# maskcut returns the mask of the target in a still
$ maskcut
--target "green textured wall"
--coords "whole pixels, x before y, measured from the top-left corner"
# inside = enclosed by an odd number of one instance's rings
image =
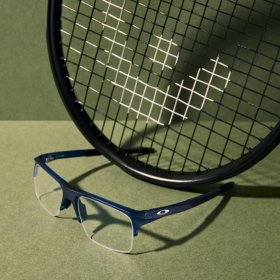
[[[0,120],[68,120],[70,119],[63,105],[56,88],[53,78],[48,58],[46,39],[46,24],[47,0],[42,0],[38,1],[32,0],[18,1],[14,0],[10,1],[1,1],[0,16],[0,52]]]

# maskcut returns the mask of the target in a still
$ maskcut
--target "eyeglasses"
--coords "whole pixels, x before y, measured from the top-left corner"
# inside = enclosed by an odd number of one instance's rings
[[[124,253],[128,253],[132,250],[133,244],[133,238],[137,236],[140,228],[144,225],[164,217],[188,210],[201,204],[227,191],[233,187],[235,183],[227,183],[218,189],[180,203],[147,210],[139,211],[123,206],[87,192],[72,187],[49,167],[48,163],[55,160],[68,158],[96,156],[101,154],[96,150],[79,150],[77,151],[58,152],[41,155],[35,159],[34,177],[36,196],[43,207],[51,216],[58,216],[61,211],[67,208],[72,204],[76,213],[78,221],[82,224],[86,234],[92,241],[108,249]],[[141,153],[146,153],[146,148],[142,148]],[[129,153],[135,152],[132,148]]]

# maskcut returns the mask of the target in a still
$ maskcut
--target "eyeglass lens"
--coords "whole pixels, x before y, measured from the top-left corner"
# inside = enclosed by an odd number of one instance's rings
[[[60,211],[60,207],[62,199],[62,191],[61,187],[58,182],[54,179],[42,168],[37,164],[36,163],[35,169],[37,169],[36,174],[34,177],[35,189],[37,197],[40,202],[47,212],[48,212],[53,216],[54,216],[58,215]]]
[[[113,250],[121,252],[128,252],[132,249],[133,235],[132,224],[130,218],[126,215],[119,211],[111,207],[93,200],[81,196],[79,206],[80,217],[82,217],[84,230],[90,239],[96,243]]]

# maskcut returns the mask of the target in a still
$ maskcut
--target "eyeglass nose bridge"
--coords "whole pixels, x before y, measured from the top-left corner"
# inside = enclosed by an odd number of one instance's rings
[[[80,195],[72,192],[67,189],[69,188],[64,188],[62,185],[63,195],[62,201],[61,205],[60,210],[63,210],[69,208],[71,204],[72,204],[78,220],[81,224],[85,219],[86,221],[87,215],[86,210],[84,205],[79,201]],[[80,216],[79,211],[80,210],[82,217]],[[79,203],[79,208],[78,206]]]

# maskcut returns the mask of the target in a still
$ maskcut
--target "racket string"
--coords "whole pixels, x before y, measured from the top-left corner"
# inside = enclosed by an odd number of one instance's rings
[[[125,124],[107,115],[106,117],[112,121],[113,121],[121,126],[125,127],[140,136],[141,136],[142,141],[145,138],[152,142],[154,142],[159,146],[163,146],[162,143],[158,142],[152,138],[148,137],[150,136],[145,135],[146,130],[144,130],[144,133],[139,132],[139,131],[129,127],[130,126],[125,126]],[[211,148],[204,145],[198,141],[190,137],[179,132],[171,127],[169,127],[169,129],[183,137],[187,138],[187,139],[191,140],[200,146],[204,148],[204,147],[210,151],[219,155],[221,155],[222,154],[217,151],[212,149]],[[83,104],[79,101],[76,101],[80,104],[88,108],[97,112],[105,117],[105,115],[103,112],[99,111],[95,108],[93,108],[88,105]],[[176,151],[172,149],[167,147],[168,150],[173,151],[178,155],[183,158],[185,158],[185,156]],[[235,140],[230,139],[231,142],[242,147],[244,147],[240,143],[233,141]],[[188,158],[188,160],[198,165],[200,164]],[[216,133],[220,136],[226,139],[226,137],[214,131]],[[226,158],[226,159],[231,160],[230,158],[225,155],[222,156]],[[203,127],[205,129],[210,129],[206,127],[199,124],[199,126]],[[207,169],[205,166],[201,166],[206,170]],[[155,136],[155,134],[152,135]]]
[[[240,96],[242,99],[244,92],[245,88],[247,85],[250,73],[251,73],[254,63],[257,53],[258,52],[255,52],[253,56],[253,60],[249,70],[248,75],[246,78],[246,80]],[[243,32],[243,35],[240,42],[241,44],[246,29],[249,22],[250,17],[253,11],[253,6],[255,5],[256,1],[257,0],[254,0],[248,16],[248,20],[246,24],[245,25]],[[269,17],[268,17],[260,39],[257,46],[256,51],[258,51],[262,38],[264,35],[265,29],[268,23],[269,19]],[[238,111],[241,101],[240,99],[239,99],[237,107],[233,117],[232,124],[233,125],[234,122],[236,118],[236,112]],[[246,146],[248,142],[249,137],[254,125],[254,120],[251,125],[251,127],[249,131],[249,135],[248,135],[244,145]],[[223,150],[223,154],[224,154],[227,147],[228,140],[227,140]],[[228,136],[228,139],[230,136],[232,131],[232,127],[231,125]],[[255,121],[258,111],[258,107],[254,118]],[[272,14],[271,13],[273,6],[271,6],[270,13],[268,14]],[[260,106],[263,98],[262,96],[259,106]],[[222,159],[221,157],[219,165],[221,165]],[[245,151],[244,147],[241,154],[244,154],[244,149]],[[263,95],[265,92],[264,90]],[[237,51],[236,54],[237,56]],[[234,65],[233,63],[233,65],[232,68]]]
[[[249,140],[249,138],[251,135],[252,130],[255,122],[257,122],[256,119],[258,114],[264,97],[264,93],[265,93],[267,88],[267,84],[266,83],[265,89],[262,96],[260,101],[257,107],[257,112],[256,110],[252,125],[251,126],[249,133],[245,142],[245,145],[243,146],[246,146]],[[270,73],[267,83],[269,83],[269,82],[271,78],[271,73]],[[276,63],[276,62],[275,60],[273,66],[272,70],[275,67]],[[278,49],[278,52],[277,57],[280,53],[280,49]],[[242,152],[244,153],[244,147]],[[278,116],[279,118],[279,115]]]
[[[183,118],[186,118],[185,113],[184,115],[180,114],[175,111],[174,107],[172,111],[170,108],[164,106],[165,104],[166,98],[167,96],[176,100],[176,101],[174,105],[175,108],[178,100],[178,94],[179,95],[182,88],[191,91],[191,89],[182,86],[177,83],[172,81],[172,79],[169,79],[169,83],[171,80],[175,85],[179,86],[179,90],[178,93],[177,98],[169,94],[168,93],[170,87],[168,87],[168,91],[166,92],[159,90],[158,87],[147,86],[155,90],[154,99],[152,100],[145,98],[145,90],[143,94],[137,94],[134,89],[134,91],[132,91],[126,88],[126,84],[123,86],[116,84],[116,78],[115,81],[110,81],[123,89],[120,104],[128,108],[128,113],[131,108],[131,104],[133,100],[134,95],[132,97],[129,106],[123,103],[122,102],[124,91],[124,90],[128,90],[132,93],[137,95],[142,98],[139,108],[136,110],[133,108],[131,109],[137,112],[137,117],[141,114],[140,109],[143,99],[143,98],[147,100],[151,103],[151,107],[148,115],[147,116],[147,122],[150,118],[154,121],[162,125],[159,121],[162,114],[163,109],[167,110],[167,111],[171,112],[171,115],[169,123],[170,124],[172,120],[174,114],[175,114]],[[160,49],[162,52],[166,54],[164,63],[162,63],[158,62],[155,58],[156,57],[159,44],[160,44],[162,35],[160,36],[157,48],[149,43],[148,45],[153,47],[157,49],[155,53],[154,58],[148,58],[152,60],[154,60],[153,61],[163,65],[162,70],[166,65],[165,64],[167,56],[169,55],[173,56],[172,54],[165,52],[164,51]],[[161,107],[161,111],[157,120],[153,119],[150,115],[154,105]],[[158,91],[165,95],[165,99],[162,105],[154,101],[155,97],[156,97],[157,91]],[[182,103],[187,106],[187,108],[186,113],[187,111],[189,106],[195,109],[199,110],[202,108],[197,108],[193,106],[190,105],[190,101],[189,99],[189,103],[187,103],[181,100],[179,100]],[[135,85],[136,87],[138,80],[139,79],[133,77],[128,74],[121,72],[122,74],[127,76],[127,79],[132,78],[137,79]],[[193,92],[201,97],[202,95],[194,90],[191,95],[192,97]],[[179,52],[178,55],[173,57],[176,57],[176,63],[178,59],[179,55]],[[91,70],[85,69],[87,68],[81,67],[85,70],[89,72]],[[105,66],[110,68],[111,69],[115,69],[108,65]],[[171,38],[169,45],[169,47],[172,43],[172,40]],[[147,85],[147,83],[140,81],[139,82],[144,84]],[[105,64],[97,60],[97,62],[102,63],[100,64],[106,65]],[[114,39],[109,41],[115,43]],[[118,73],[120,72],[118,68],[116,71]],[[156,73],[150,71],[149,74],[151,73],[155,74]],[[110,50],[109,54],[111,55],[112,51]],[[123,60],[123,57],[120,57],[121,60]],[[175,72],[173,72],[172,77],[174,73]],[[161,79],[162,75],[160,75]],[[104,24],[107,26],[109,25]],[[117,28],[116,31],[118,31]],[[175,42],[174,45],[176,45]],[[184,80],[181,81],[184,82]],[[127,46],[122,46],[125,47]],[[206,71],[208,70],[203,70]],[[204,105],[204,100],[203,103]]]
[[[202,111],[200,110],[193,132],[190,143],[188,147],[184,162],[181,170],[184,171],[186,165],[187,159],[189,156],[191,149],[191,144],[192,146],[194,136],[197,130],[198,125],[201,114]],[[201,160],[196,171],[200,171],[200,169],[202,165],[202,161]],[[201,18],[198,28],[198,30],[201,29],[202,22],[203,22]],[[206,45],[208,46],[210,41],[210,37],[211,38],[209,35]],[[198,31],[196,34],[195,42],[197,40],[199,33]],[[206,10],[206,8],[204,8],[203,11],[203,16],[205,16]],[[208,47],[206,47],[204,52],[204,56],[206,54]],[[209,81],[210,84],[213,77],[212,74]],[[207,146],[208,146],[207,144],[204,148],[204,149],[203,156],[204,154]],[[217,19],[217,13],[214,20],[216,21]],[[213,71],[214,72],[215,72],[216,64],[215,65]],[[200,69],[202,66],[202,62],[204,61],[201,61]],[[214,25],[212,26],[212,30],[213,32]],[[206,6],[209,1],[207,0],[206,4]],[[220,1],[219,7],[221,6],[221,2]],[[211,131],[210,129],[209,135],[210,135]],[[214,124],[215,120],[215,118],[213,121]],[[193,9],[192,12],[193,14]],[[218,62],[218,57],[217,60]],[[212,126],[214,125],[213,123]],[[193,47],[194,48],[194,44]],[[192,50],[194,51],[194,49]],[[211,136],[207,136],[209,137]],[[207,143],[208,145],[208,142]]]
[[[226,26],[228,32],[233,30],[242,34],[242,35],[238,43],[231,41],[225,34],[223,38],[214,34],[214,24],[224,25],[217,20],[218,14],[224,14],[229,15],[229,14],[221,10],[221,5],[222,1],[219,2],[220,6],[216,9],[208,5],[209,1],[208,1],[204,4],[197,2],[193,3],[192,9],[189,12],[201,18],[201,20],[199,24],[195,26],[192,21],[184,24],[188,26],[185,30],[185,35],[189,35],[187,33],[189,27],[193,27],[197,30],[196,35],[192,38],[181,34],[179,35],[184,36],[184,40],[189,40],[195,42],[199,42],[198,38],[200,33],[198,32],[203,32],[210,35],[207,42],[200,42],[203,47],[205,47],[204,52],[196,53],[195,49],[196,45],[194,43],[191,48],[185,48],[184,41],[180,44],[178,53],[170,52],[172,46],[174,36],[179,34],[175,28],[175,26],[173,31],[169,26],[161,23],[160,27],[172,33],[172,39],[169,38],[169,46],[165,49],[160,47],[161,42],[168,39],[163,37],[163,30],[161,35],[158,35],[153,32],[148,33],[150,37],[149,40],[143,43],[149,44],[152,36],[158,39],[158,45],[151,44],[147,46],[144,54],[137,51],[141,35],[148,32],[148,31],[143,28],[138,27],[140,30],[140,34],[137,39],[137,43],[136,47],[133,51],[133,58],[137,55],[143,55],[142,64],[138,65],[133,62],[134,58],[130,62],[129,70],[134,66],[140,68],[139,73],[144,70],[148,71],[148,77],[153,76],[158,76],[158,84],[151,87],[155,92],[152,99],[145,96],[145,90],[143,94],[136,92],[136,88],[138,84],[144,85],[144,82],[139,80],[139,74],[135,77],[131,75],[130,70],[126,73],[121,69],[121,63],[128,63],[124,57],[124,51],[129,49],[128,45],[123,45],[123,51],[121,56],[113,53],[113,46],[117,43],[121,44],[114,37],[114,40],[110,39],[112,44],[110,50],[108,50],[109,56],[107,63],[105,63],[98,59],[98,50],[105,52],[100,45],[102,38],[104,38],[103,33],[93,32],[100,37],[99,44],[92,43],[92,41],[88,40],[86,35],[85,39],[80,38],[81,41],[84,41],[84,45],[88,44],[97,49],[94,59],[92,70],[91,70],[81,64],[82,58],[84,56],[89,58],[89,55],[84,53],[84,48],[78,49],[72,44],[72,38],[78,37],[72,31],[72,34],[65,30],[61,30],[61,32],[70,37],[70,41],[67,53],[64,59],[66,63],[77,64],[77,70],[73,78],[68,77],[73,83],[74,88],[76,84],[86,86],[86,94],[83,102],[79,103],[84,107],[91,108],[93,111],[92,121],[94,122],[96,117],[98,119],[96,113],[103,116],[103,123],[101,131],[103,133],[107,119],[114,122],[110,137],[110,141],[114,138],[114,133],[118,134],[116,128],[116,124],[121,124],[123,127],[121,135],[118,142],[119,149],[122,145],[125,134],[125,130],[131,130],[131,136],[129,143],[129,148],[133,143],[133,135],[139,135],[136,128],[138,119],[138,117],[142,117],[146,118],[146,124],[144,128],[144,132],[141,137],[141,147],[146,140],[150,141],[150,147],[153,147],[154,142],[160,149],[155,166],[156,168],[160,165],[160,161],[163,150],[166,149],[170,151],[170,158],[168,170],[172,170],[172,163],[174,155],[183,156],[184,162],[182,170],[185,168],[186,161],[189,160],[189,152],[191,149],[191,142],[200,143],[203,148],[201,151],[202,156],[198,162],[194,160],[199,169],[203,162],[206,151],[208,150],[220,155],[220,165],[223,158],[224,158],[230,161],[232,157],[228,157],[225,153],[226,153],[228,143],[231,143],[243,149],[243,153],[245,148],[248,152],[250,150],[247,146],[250,138],[260,141],[260,136],[254,134],[254,124],[257,124],[269,129],[268,125],[258,118],[258,112],[261,111],[278,119],[277,113],[261,106],[264,99],[274,101],[279,104],[280,102],[267,94],[268,88],[274,88],[279,90],[278,84],[274,85],[270,80],[272,74],[278,77],[280,76],[275,66],[280,61],[277,59],[279,56],[279,48],[275,59],[271,55],[263,54],[260,48],[261,43],[265,42],[273,46],[276,46],[267,38],[263,38],[262,34],[261,38],[250,35],[246,29],[250,24],[254,26],[254,23],[250,22],[250,16],[248,16],[248,19],[242,32],[229,26]],[[179,100],[182,90],[191,89],[184,85],[184,81],[182,78],[181,83],[172,80],[173,75],[184,75],[188,72],[188,68],[192,66],[198,68],[197,73],[204,69],[210,71],[203,67],[203,63],[208,59],[204,58],[209,56],[209,49],[216,52],[219,56],[223,56],[223,60],[225,59],[226,55],[232,57],[232,66],[228,67],[229,73],[234,70],[234,76],[236,73],[248,75],[245,84],[237,83],[236,79],[230,82],[241,89],[241,94],[238,96],[234,94],[229,90],[221,89],[215,86],[210,82],[208,83],[204,80],[200,80],[207,88],[205,96],[206,98],[207,96],[209,88],[215,89],[221,92],[220,102],[211,98],[207,99],[205,98],[202,102],[203,106],[198,109],[199,111],[196,117],[188,116],[187,120],[187,113],[190,108],[194,109],[189,101]],[[240,49],[244,49],[247,47],[242,45],[243,39],[247,36],[258,40],[258,46],[254,49],[252,48],[247,50],[255,54],[250,63],[250,57],[246,60],[242,58],[238,54]],[[250,91],[254,94],[260,96],[261,100],[257,99],[259,103],[255,102],[251,106],[255,106],[255,113],[253,117],[238,108],[243,104],[250,104],[251,100],[245,97],[245,89]],[[184,74],[175,66],[169,79],[164,76],[162,72],[165,68],[169,69],[173,67],[168,64],[168,52],[173,60],[174,58],[176,62],[181,61],[186,63]],[[222,153],[213,149],[208,146],[212,133],[216,134],[223,139],[227,140]],[[169,84],[169,88],[172,84],[178,87],[176,94],[172,91],[172,94],[169,94],[170,88],[168,89],[167,94],[163,95],[164,97],[163,103],[156,102],[157,95],[162,94],[162,90],[159,86],[160,80],[166,80]],[[222,46],[220,50],[217,47],[212,45],[210,40],[216,37],[223,39],[223,42],[229,42],[237,47],[235,55],[228,52]],[[213,24],[212,29],[210,32],[203,30],[202,21],[207,18],[206,10],[216,10],[216,16],[214,20],[212,19]],[[99,89],[91,86],[91,81],[94,77],[98,77],[110,83],[114,82],[111,92],[105,93],[104,81]],[[117,83],[117,76],[124,73],[127,74],[126,78],[126,83],[121,87],[122,94],[120,99],[116,99],[114,95],[115,87],[120,87]],[[257,54],[262,56],[269,60],[273,60],[273,65],[270,70],[263,65],[259,65],[255,62]],[[236,117],[239,116],[252,121],[251,128],[246,131],[236,123]],[[195,140],[196,130],[200,127],[209,132],[206,139],[206,143]],[[219,117],[219,111],[221,107],[233,113],[234,117],[231,123]],[[156,9],[150,4],[145,6],[147,10],[154,10],[167,18],[172,18],[177,20],[177,24],[181,22],[177,14],[178,18],[172,16],[168,11],[164,13],[160,8]],[[227,136],[223,135],[217,131],[215,131],[215,125],[216,121],[221,122],[228,126],[229,133]],[[233,129],[237,129],[245,135],[247,135],[245,141],[240,143],[232,138],[231,134]],[[251,89],[247,82],[252,78],[264,84],[264,91]],[[153,72],[152,69],[148,69],[144,64],[144,58],[148,58],[154,64],[158,64],[161,68],[161,72]],[[180,138],[189,140],[187,156],[179,152],[181,150],[176,146],[181,142]],[[90,75],[88,85],[78,80],[78,71],[87,71]],[[98,97],[95,105],[88,106],[87,101],[87,96],[89,90],[95,93]],[[149,119],[156,123],[156,130],[152,138],[145,133],[148,129],[148,125]],[[223,101],[224,96],[228,96],[238,100],[237,106],[227,106]],[[194,130],[192,136],[186,135],[184,134],[185,124],[190,122],[194,124]],[[203,108],[205,100],[212,102],[217,106],[215,114],[207,109]],[[94,65],[100,62],[102,62],[106,68],[104,76],[94,70]],[[255,76],[251,70],[255,68],[259,69],[263,71],[270,72],[270,76],[267,80],[264,75]],[[182,118],[180,129],[177,130],[172,127],[172,120],[174,116]],[[98,109],[98,104],[102,101],[101,97],[104,97],[109,100],[108,105],[102,112]],[[173,149],[170,144],[166,144],[165,142],[170,139],[169,130],[176,131],[177,135],[174,140]],[[78,63],[70,60],[69,57],[70,50],[80,54],[80,59]],[[202,125],[203,121],[200,119],[207,115],[213,119],[210,128]],[[157,131],[159,125],[164,126],[165,132],[160,143],[157,139]],[[237,62],[235,62],[240,60],[250,66],[249,72],[243,71],[240,67],[236,66]],[[116,111],[116,118],[112,118],[110,111],[111,102],[118,104],[118,108]],[[116,69],[116,75],[113,81],[106,77],[108,67],[111,70]],[[186,11],[184,7],[174,4],[175,1],[169,2],[164,0],[160,2],[169,4],[169,7],[175,7],[181,11]],[[144,101],[150,102],[151,106],[148,111],[148,113],[141,112],[141,107]],[[110,56],[113,56],[119,60],[119,64],[116,68],[110,65]],[[159,26],[158,22],[155,19],[152,21],[144,15],[142,18],[144,22],[150,21],[154,28]],[[270,17],[271,13],[267,15],[267,20],[265,27],[260,25],[255,25],[263,29],[263,34],[270,29],[268,26],[268,19],[274,17]],[[201,14],[193,12],[196,5],[204,5],[204,12]],[[181,50],[187,50],[191,52],[190,58],[186,60],[185,57],[180,57]],[[142,98],[142,102],[137,109],[133,108],[133,102],[135,98]],[[125,94],[123,93],[131,91],[132,96],[128,103],[123,102]],[[121,122],[116,120],[121,118],[122,111],[121,106],[127,109],[126,117]],[[192,56],[197,56],[201,58],[200,64],[199,65],[192,63]],[[129,113],[132,117],[135,113],[137,117],[132,125],[128,125],[129,117]],[[165,110],[170,114],[169,119],[166,124],[160,121],[162,117],[166,117]],[[96,19],[94,21],[106,28],[113,29],[110,25],[105,22],[103,23]],[[158,118],[154,118],[152,114],[154,108],[160,107]],[[229,19],[238,19],[246,23],[246,20],[240,17],[238,17],[232,12]],[[127,82],[131,79],[135,81],[133,90],[127,87]],[[140,17],[139,14],[130,10],[129,12],[134,16],[129,26],[133,26],[134,17]],[[185,112],[176,111],[177,103],[185,107]],[[166,57],[162,60],[157,60],[157,54],[163,50],[162,53]],[[147,51],[149,47],[156,50],[153,56],[149,56]],[[73,7],[72,12],[81,15],[85,16],[80,10]],[[74,26],[78,26],[81,28],[86,27],[79,23],[75,17]],[[168,98],[174,100],[174,104],[165,106]],[[254,7],[255,3],[259,1],[254,1],[250,11],[251,16],[252,11],[258,12]],[[134,34],[130,34],[132,29],[129,29],[129,31],[126,35],[130,38],[135,37]],[[243,7],[243,5],[230,1],[227,1],[238,7]],[[136,3],[135,10],[138,4],[146,5],[141,1],[130,1]],[[198,81],[200,81],[199,76],[198,74],[196,78],[190,75],[194,79],[194,84]],[[122,20],[120,15],[117,20],[115,15],[110,14],[119,22]],[[95,7],[83,1],[78,1],[93,8]],[[90,22],[86,32],[87,34],[92,31],[90,28]],[[116,8],[121,7],[116,4],[109,4]],[[148,166],[150,154],[145,161]],[[125,31],[120,30],[115,32],[115,35],[120,33]],[[211,78],[216,77],[214,72],[210,74]],[[278,32],[271,30],[275,35],[279,36]],[[145,87],[148,88],[149,81],[148,78]],[[267,1],[265,1],[271,3],[271,11],[274,3]],[[102,2],[112,3],[112,1],[104,1]],[[123,5],[122,10],[127,11]],[[202,168],[208,169],[204,164]],[[223,76],[219,75],[222,80],[223,80]],[[244,6],[245,9],[249,9],[248,7]],[[201,95],[198,89],[197,93]],[[263,12],[259,14],[265,15]],[[275,18],[274,19],[279,21],[279,19]],[[94,1],[94,6],[95,4],[97,1]],[[159,131],[164,131],[160,129]],[[137,158],[139,157],[139,152]],[[104,39],[110,38],[108,37]],[[194,88],[192,88],[193,92]]]
[[[209,34],[210,35],[218,38],[225,39],[225,38],[217,36],[216,34],[210,33],[205,30],[201,28],[198,28],[194,25],[184,22],[184,24],[188,24],[192,27]],[[256,52],[256,50],[255,49],[251,49],[244,46],[236,43],[227,39],[226,40],[235,45],[239,47],[245,48],[253,51]],[[275,58],[271,57],[264,53],[260,52],[258,53],[274,61],[275,59]],[[262,41],[262,42],[267,43],[278,48],[278,46],[269,41],[263,40]],[[253,36],[250,34],[245,32],[244,34],[249,37],[259,40],[257,37]],[[73,11],[86,17],[88,17],[88,16],[73,9],[70,9]],[[277,32],[270,29],[267,29],[267,30],[276,34],[276,35],[280,35],[280,33]],[[240,31],[230,27],[227,28],[231,30],[235,31],[240,33]],[[215,23],[220,25],[226,27],[225,25],[217,21],[215,21]],[[239,59],[248,64],[252,64],[250,62],[243,60],[240,57]],[[182,35],[180,33],[176,33],[176,31],[167,29],[173,32],[178,35]],[[236,18],[242,21],[246,22],[244,19],[237,17]],[[187,37],[186,38],[193,41],[194,41],[193,38]],[[262,27],[257,25],[250,22],[250,24],[260,27]],[[131,34],[130,33],[130,37],[137,39]],[[181,46],[184,50],[190,50],[183,47]],[[228,15],[228,14],[221,11],[218,12],[223,13]],[[157,25],[155,22],[151,22],[152,24]],[[274,74],[279,75],[279,73],[273,72]],[[198,14],[196,14],[198,16],[202,18],[202,16]],[[63,18],[67,20],[69,20],[68,18],[62,17]],[[230,16],[233,18],[236,16],[232,15]],[[256,67],[258,67],[263,68],[260,66],[256,65]],[[276,61],[278,62],[280,61],[276,58]],[[216,10],[213,8],[209,7],[208,8]],[[97,19],[91,18],[95,21]],[[184,61],[181,57],[179,59]],[[91,30],[90,30],[90,32],[95,32]],[[144,30],[143,30],[143,32],[148,32]],[[212,48],[214,47],[210,46],[208,47]],[[102,10],[96,9],[97,10],[101,11]],[[66,7],[65,5],[62,6]],[[193,11],[192,13],[195,14]],[[129,24],[128,22],[125,23]],[[72,34],[67,33],[70,35]],[[132,1],[135,2],[137,1]],[[280,19],[275,19],[278,20]],[[226,54],[228,53],[223,53]],[[201,54],[196,54],[199,55]]]
[[[266,55],[262,53],[258,53],[265,56],[268,58],[272,59],[274,62],[274,59],[273,58]],[[268,70],[258,65],[255,65],[256,67],[261,69],[264,70]],[[230,43],[236,44],[234,45],[241,47],[245,47],[241,45],[233,42]],[[241,58],[239,58],[237,59],[241,60],[246,63],[248,64],[250,63],[246,61]],[[238,72],[243,74],[245,73],[237,69],[234,70]],[[278,76],[280,76],[280,74],[275,72],[271,72]],[[261,80],[253,76],[251,76],[251,77],[260,81],[262,81]],[[245,35],[253,37],[249,34],[245,33]],[[241,84],[235,83],[237,84],[242,87],[244,86]],[[155,75],[157,75],[157,73],[153,72],[151,72]],[[100,45],[99,48],[100,49],[104,51],[104,49],[100,48]],[[185,61],[181,58],[178,58],[183,61]],[[210,33],[211,35],[215,36],[214,34]],[[160,77],[163,79],[165,79],[165,77]],[[133,38],[134,37],[130,35],[130,37],[131,37]],[[147,58],[148,58],[150,59],[151,58],[147,56]],[[93,32],[91,29],[90,32]],[[72,35],[70,34],[68,33],[68,35]],[[278,34],[279,36],[279,33],[275,33]],[[96,47],[98,46],[93,45]],[[133,65],[137,66],[136,64]],[[148,69],[144,69],[147,70],[148,72]],[[172,81],[172,82],[176,83],[173,81]],[[267,41],[262,41],[265,42]],[[257,91],[256,93],[258,94]],[[81,40],[83,40],[82,38]],[[87,43],[89,43],[88,41]],[[209,47],[211,47],[210,45]],[[227,54],[226,52],[225,54]]]

